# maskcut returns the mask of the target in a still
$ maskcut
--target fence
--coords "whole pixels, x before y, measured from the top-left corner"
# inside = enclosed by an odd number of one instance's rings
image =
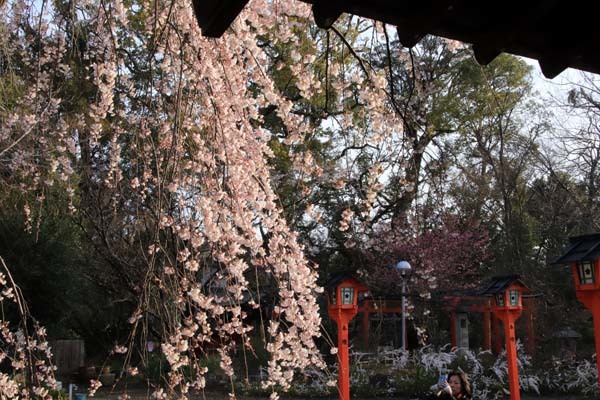
[[[50,342],[54,358],[54,363],[57,368],[56,375],[68,375],[77,372],[78,368],[84,365],[85,359],[85,349],[84,340],[56,340]]]

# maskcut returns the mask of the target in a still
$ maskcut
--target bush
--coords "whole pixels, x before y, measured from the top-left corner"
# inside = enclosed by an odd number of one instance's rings
[[[376,353],[351,352],[350,388],[352,395],[363,397],[377,397],[400,396],[423,397],[428,393],[431,385],[435,383],[441,369],[456,370],[460,369],[467,373],[473,389],[473,397],[482,400],[502,398],[508,393],[508,372],[505,353],[495,356],[489,351],[479,351],[451,349],[449,345],[438,349],[427,347],[410,352],[403,352],[398,349],[380,349]],[[520,389],[524,392],[532,394],[595,395],[598,389],[596,360],[573,362],[554,360],[538,369],[534,368],[528,355],[523,351],[518,343]],[[312,370],[304,371],[293,383],[289,395],[306,397],[328,397],[335,396],[337,392],[337,363],[326,371]],[[248,395],[267,395],[270,391],[263,390],[258,382],[251,382],[239,386],[240,393]],[[261,369],[261,375],[266,377],[266,372]]]

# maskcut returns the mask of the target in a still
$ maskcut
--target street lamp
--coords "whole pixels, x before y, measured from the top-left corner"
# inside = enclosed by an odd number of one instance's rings
[[[406,351],[406,323],[405,319],[406,305],[406,298],[405,300],[406,292],[406,275],[410,272],[411,268],[410,264],[406,261],[399,261],[395,266],[396,270],[398,270],[401,276],[402,280],[402,352]]]

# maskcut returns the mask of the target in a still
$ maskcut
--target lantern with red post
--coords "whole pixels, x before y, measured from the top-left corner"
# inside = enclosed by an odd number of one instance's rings
[[[570,265],[574,279],[577,298],[587,308],[591,311],[593,318],[595,340],[596,354],[600,354],[600,232],[595,234],[583,235],[570,238],[570,246],[552,263],[555,265]],[[600,364],[597,364],[599,385],[600,385]]]
[[[481,293],[485,295],[490,295],[494,297],[491,310],[496,317],[501,320],[504,326],[507,363],[510,395],[510,400],[520,400],[520,394],[516,343],[515,326],[515,322],[521,315],[523,308],[522,301],[523,295],[531,291],[519,280],[519,275],[510,275],[508,276],[501,276],[492,278],[490,285]]]
[[[350,400],[349,363],[348,334],[348,325],[350,320],[355,317],[358,312],[358,303],[359,295],[368,292],[368,288],[353,277],[348,275],[337,275],[331,279],[326,285],[328,305],[328,315],[336,322],[338,329],[338,351],[339,397],[340,400]]]

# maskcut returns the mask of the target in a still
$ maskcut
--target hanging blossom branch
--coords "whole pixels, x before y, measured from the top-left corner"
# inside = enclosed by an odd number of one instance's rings
[[[38,324],[30,315],[20,289],[16,285],[4,260],[0,256],[0,307],[2,311],[0,318],[0,363],[11,366],[12,374],[0,372],[0,399],[19,399],[48,398],[50,390],[57,390],[57,383],[54,376],[55,367],[51,364],[52,354],[47,341],[45,329]],[[17,321],[7,321],[7,314],[12,311],[17,317]]]
[[[233,378],[232,353],[239,343],[249,347],[248,334],[252,328],[241,305],[255,301],[248,274],[259,269],[275,287],[278,318],[270,321],[267,348],[271,355],[266,386],[288,388],[293,374],[311,365],[324,366],[313,339],[319,336],[320,318],[316,298],[320,292],[315,269],[308,264],[295,234],[287,227],[270,184],[268,132],[256,125],[260,107],[276,103],[278,113],[289,128],[293,142],[301,140],[309,126],[291,112],[292,103],[281,95],[256,61],[263,59],[252,26],[277,26],[276,15],[257,12],[273,6],[257,2],[242,19],[251,23],[239,23],[220,41],[202,39],[189,2],[140,2],[140,9],[149,11],[143,30],[132,32],[128,22],[137,8],[126,9],[120,0],[105,2],[99,9],[90,1],[78,1],[76,15],[43,15],[42,29],[32,38],[18,27],[28,25],[30,3],[14,0],[7,22],[18,34],[12,38],[10,59],[36,59],[42,73],[23,76],[23,91],[2,121],[0,140],[11,181],[29,194],[62,187],[72,196],[72,212],[93,227],[89,236],[120,268],[141,303],[130,318],[134,340],[143,329],[140,319],[152,314],[160,323],[162,350],[170,365],[166,388],[156,389],[157,399],[204,388],[206,368],[202,367],[198,355],[216,344],[223,371]],[[150,73],[146,85],[137,85],[139,71],[130,70],[123,55],[141,43],[151,44],[151,55],[140,61]],[[69,109],[68,88],[61,83],[76,77],[87,92],[85,113]],[[88,26],[84,45],[77,49],[68,48],[78,42],[67,36],[69,25]],[[212,290],[203,282],[203,273],[214,268],[225,289],[223,293]],[[131,353],[133,342],[115,346],[114,354]],[[256,220],[267,233],[265,240],[257,235]],[[250,83],[260,88],[258,95],[249,92]],[[184,373],[191,367],[195,373],[192,381]],[[92,382],[90,395],[99,388],[99,381]],[[37,139],[25,134],[33,125]],[[283,15],[299,12],[290,8]],[[82,53],[74,59],[74,49]]]

